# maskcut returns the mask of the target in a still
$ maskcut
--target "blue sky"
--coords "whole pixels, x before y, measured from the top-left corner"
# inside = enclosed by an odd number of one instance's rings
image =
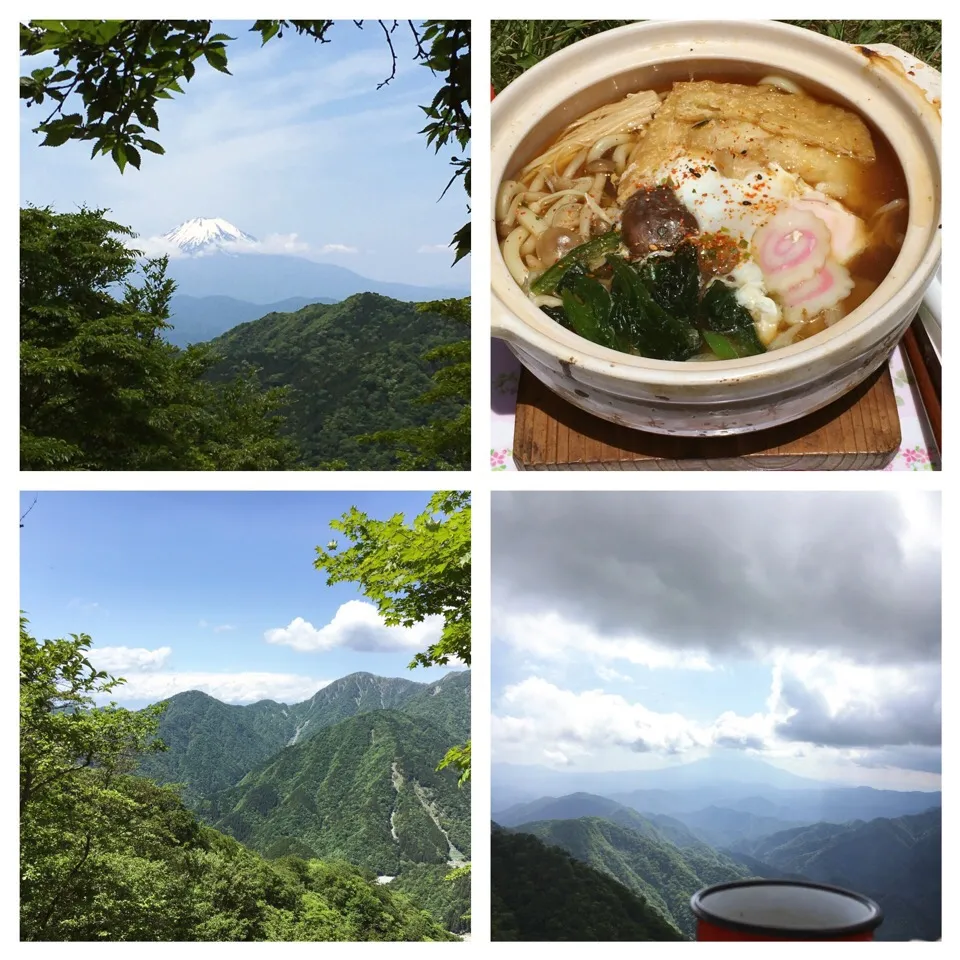
[[[492,750],[494,761],[580,772],[652,769],[738,751],[808,778],[894,789],[939,789],[941,766],[940,494],[902,493],[496,492],[492,504]]]
[[[418,104],[429,104],[441,80],[413,59],[413,41],[403,20],[396,31],[397,77],[379,92],[375,86],[390,74],[389,54],[378,24],[369,20],[361,31],[348,21],[336,23],[329,34],[333,42],[320,45],[291,31],[261,47],[258,34],[249,33],[249,21],[220,21],[212,29],[238,38],[227,47],[231,77],[219,73],[201,62],[183,97],[158,102],[159,132],[155,138],[165,147],[166,156],[144,155],[141,172],[129,168],[122,176],[107,156],[91,160],[89,144],[73,143],[42,149],[31,129],[46,116],[46,104],[28,109],[21,104],[21,201],[68,211],[81,206],[106,207],[144,239],[160,236],[190,217],[220,217],[259,239],[267,252],[297,251],[311,259],[341,265],[370,278],[418,284],[469,286],[469,265],[464,261],[451,269],[452,256],[447,244],[467,218],[466,195],[459,184],[437,203],[450,174],[447,151],[436,155],[418,132],[426,121]],[[33,57],[19,65],[23,74],[48,61]]]
[[[357,670],[429,683],[444,675],[442,668],[407,670],[412,654],[437,638],[437,624],[427,624],[409,631],[383,627],[373,608],[351,583],[327,587],[325,575],[313,568],[316,546],[343,539],[328,524],[354,505],[377,519],[401,512],[410,517],[424,509],[428,493],[174,492],[41,492],[21,531],[21,606],[30,620],[31,635],[43,639],[87,632],[93,639],[92,663],[130,681],[115,694],[119,702],[138,706],[186,689],[203,689],[222,700],[244,702],[265,698],[294,703],[306,699],[326,683]],[[34,493],[21,494],[21,514],[32,504]]]

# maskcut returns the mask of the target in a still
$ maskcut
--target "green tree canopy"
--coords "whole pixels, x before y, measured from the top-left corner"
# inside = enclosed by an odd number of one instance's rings
[[[425,361],[441,365],[433,376],[434,386],[419,399],[420,403],[430,405],[454,402],[462,405],[455,418],[440,417],[423,426],[396,430],[381,431],[359,438],[363,441],[387,445],[399,455],[403,469],[416,470],[452,469],[469,471],[471,431],[470,405],[471,383],[471,342],[469,338],[430,350],[422,356]],[[418,312],[440,314],[470,328],[471,297],[422,303],[417,305]]]
[[[173,283],[165,277],[166,258],[145,261],[123,241],[132,235],[129,229],[105,218],[106,210],[82,210],[68,215],[30,206],[20,212],[21,469],[220,469],[286,469],[296,464],[296,448],[279,434],[283,390],[261,391],[252,372],[219,386],[204,376],[218,358],[202,344],[181,350],[164,342],[160,333],[166,328]],[[137,269],[143,273],[138,286],[135,282]]]
[[[469,491],[449,491],[433,494],[426,508],[409,525],[401,512],[385,520],[374,519],[354,507],[330,526],[350,539],[350,546],[341,551],[336,540],[317,550],[316,568],[327,572],[327,583],[356,582],[376,606],[388,625],[410,627],[432,616],[443,617],[444,625],[440,638],[425,651],[418,652],[409,666],[447,665],[454,657],[469,667],[471,658],[471,513]],[[470,778],[470,743],[450,750],[442,763],[460,768],[462,781]]]

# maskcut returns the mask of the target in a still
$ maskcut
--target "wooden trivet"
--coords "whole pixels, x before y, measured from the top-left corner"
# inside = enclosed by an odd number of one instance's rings
[[[517,468],[524,470],[879,470],[892,462],[902,441],[896,400],[888,365],[884,367],[851,393],[806,418],[779,427],[732,437],[706,438],[671,437],[623,427],[588,414],[553,393],[525,369],[519,383],[513,453]]]

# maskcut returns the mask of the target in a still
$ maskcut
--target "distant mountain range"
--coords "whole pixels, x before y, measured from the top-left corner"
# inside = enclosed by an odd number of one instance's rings
[[[629,795],[634,806],[608,796],[582,792],[518,803],[493,814],[498,823],[519,833],[527,833],[556,846],[620,882],[687,938],[695,932],[688,899],[696,889],[728,880],[750,877],[817,880],[857,890],[876,899],[887,917],[877,936],[880,940],[939,939],[940,933],[941,794],[872,790],[865,788],[790,791],[749,783],[740,787],[741,793],[772,792],[781,801],[773,809],[814,816],[799,826],[761,813],[734,809],[739,805],[766,809],[761,796],[727,796],[728,807],[710,805],[690,810],[687,806],[710,799],[710,793],[688,791],[636,791]],[[845,822],[823,822],[815,814],[822,809],[841,815],[859,802],[861,811],[884,808],[901,812],[887,817],[844,818]],[[634,804],[650,797],[673,813],[649,812]],[[493,874],[493,891],[513,881]],[[523,926],[514,909],[510,910],[509,923]]]
[[[492,772],[494,811],[516,802],[533,799],[545,792],[566,794],[578,791],[616,795],[641,790],[648,792],[659,790],[668,791],[697,790],[708,788],[714,792],[730,792],[741,795],[743,786],[750,783],[786,789],[821,789],[825,784],[793,774],[758,759],[731,750],[702,760],[649,770],[595,771],[559,770],[543,766],[531,766],[494,762]]]
[[[468,295],[468,290],[458,285],[417,286],[368,278],[340,266],[312,261],[299,256],[261,253],[257,239],[225,220],[218,218],[193,218],[172,229],[162,239],[188,255],[171,257],[166,274],[177,282],[177,294],[195,297],[228,296],[255,304],[267,305],[293,298],[335,301],[363,292],[373,292],[408,302],[416,302]]]

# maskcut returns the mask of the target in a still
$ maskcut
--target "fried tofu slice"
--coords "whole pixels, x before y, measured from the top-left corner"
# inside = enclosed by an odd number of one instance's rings
[[[698,81],[676,83],[655,115],[619,184],[618,199],[621,204],[642,185],[649,185],[651,175],[679,155],[711,156],[725,175],[739,177],[752,170],[775,163],[836,199],[850,199],[866,166],[876,161],[871,132],[857,115],[841,107],[818,101],[809,96],[784,92],[774,87]]]

